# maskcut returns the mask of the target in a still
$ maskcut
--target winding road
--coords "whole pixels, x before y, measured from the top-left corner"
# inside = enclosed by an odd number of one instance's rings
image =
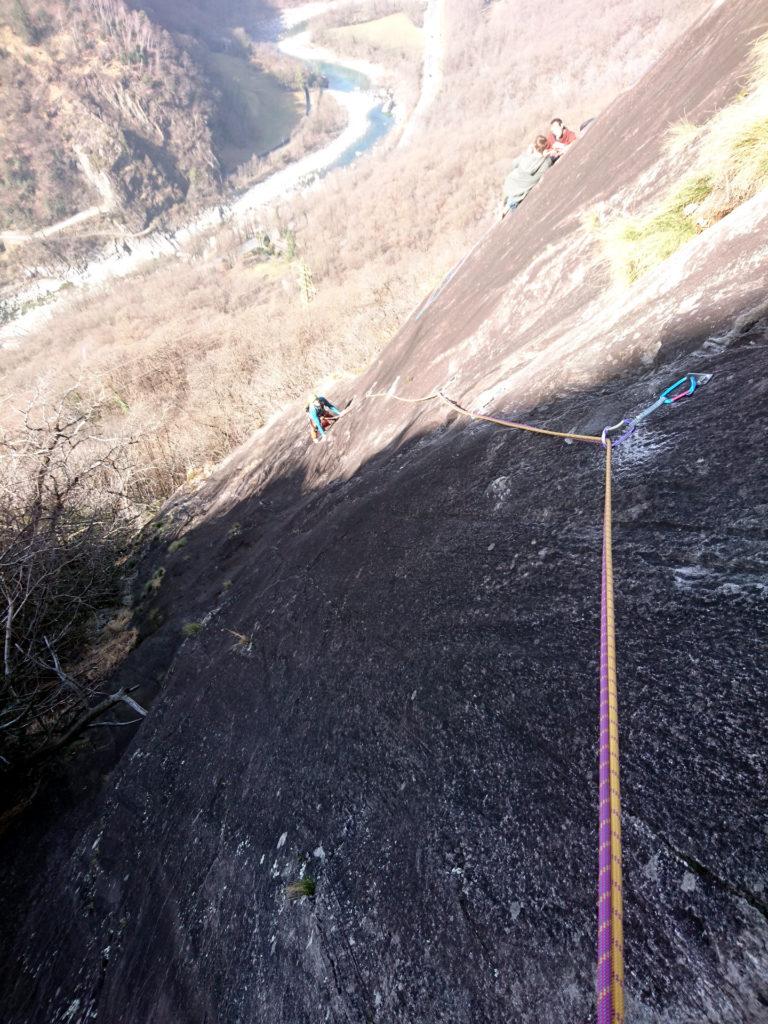
[[[101,206],[92,206],[56,223],[29,233],[11,230],[0,232],[0,243],[9,246],[18,245],[36,239],[46,239],[52,237],[61,232],[99,216],[106,211]]]

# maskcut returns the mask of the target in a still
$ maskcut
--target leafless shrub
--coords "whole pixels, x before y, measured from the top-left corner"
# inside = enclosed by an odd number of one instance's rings
[[[16,425],[0,434],[0,633],[2,637],[2,684],[0,688],[0,741],[4,764],[16,765],[54,746],[81,720],[87,725],[107,697],[95,688],[72,677],[64,666],[81,646],[94,610],[116,601],[117,567],[143,510],[136,500],[136,469],[130,449],[139,439],[111,434],[102,428],[115,399],[107,392],[90,395],[85,387],[77,387],[54,400],[40,394],[16,416]]]

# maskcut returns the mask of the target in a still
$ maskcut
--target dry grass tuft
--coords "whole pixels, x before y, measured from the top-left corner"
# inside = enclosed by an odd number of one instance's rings
[[[689,178],[665,199],[649,217],[626,217],[609,222],[601,231],[605,252],[618,280],[623,284],[630,284],[671,255],[697,233],[699,229],[694,218],[698,204],[712,192],[710,178]]]
[[[672,157],[680,156],[686,152],[699,141],[702,131],[702,127],[685,118],[669,127],[665,141],[665,152]]]
[[[758,41],[753,51],[752,68],[747,87],[736,100],[721,110],[701,127],[686,120],[671,126],[667,141],[667,154],[678,157],[694,152],[690,170],[645,216],[618,218],[598,230],[608,259],[619,282],[628,285],[662,262],[698,233],[725,217],[740,205],[768,186],[768,38],[768,33]]]

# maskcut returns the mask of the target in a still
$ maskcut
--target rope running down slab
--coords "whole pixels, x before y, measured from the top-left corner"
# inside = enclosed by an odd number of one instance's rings
[[[611,440],[607,438],[605,446],[605,497],[604,506],[601,603],[600,680],[598,913],[597,964],[597,1024],[624,1024],[624,979],[621,820],[619,763],[618,704],[616,659],[612,541]]]
[[[442,401],[461,414],[471,419],[487,422],[507,428],[571,440],[575,440],[595,444],[601,444],[603,439],[599,436],[556,431],[488,416],[470,411],[445,395],[441,391],[437,391],[418,398],[405,398],[386,392],[370,392],[366,394],[365,398],[388,398],[402,403],[413,404],[425,403],[434,400]]]
[[[423,397],[408,399],[387,392],[367,393],[366,398],[389,398],[403,403],[416,404],[439,400],[466,417],[517,430],[604,446],[605,456],[600,646],[599,814],[597,970],[596,974],[597,1024],[625,1024],[621,818],[618,703],[612,546],[612,497],[611,464],[612,447],[626,440],[640,422],[663,404],[671,404],[694,393],[697,385],[708,382],[710,374],[688,374],[665,390],[656,402],[631,420],[624,419],[614,426],[605,428],[600,436],[555,431],[471,412],[438,390]],[[608,434],[621,430],[621,434],[612,439]]]

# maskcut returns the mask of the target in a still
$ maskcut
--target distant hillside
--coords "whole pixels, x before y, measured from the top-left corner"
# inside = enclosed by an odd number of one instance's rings
[[[226,0],[216,4],[130,3],[125,0],[73,0],[65,8],[55,0],[11,0],[0,14],[0,97],[4,113],[0,134],[0,229],[21,231],[50,225],[93,206],[120,217],[131,230],[141,230],[159,215],[184,201],[206,201],[220,192],[224,177],[253,154],[265,151],[290,134],[300,119],[292,93],[250,61],[247,35],[235,41],[230,32],[242,24],[254,29],[272,5]]]
[[[0,69],[0,98],[5,112],[0,138],[0,225],[17,229],[50,223],[95,203],[122,213],[130,227],[141,228],[156,215],[185,198],[213,193],[220,173],[209,126],[215,110],[208,87],[189,55],[176,45],[170,34],[120,0],[95,3],[73,0],[64,16],[55,0],[14,0],[0,27],[3,60]]]

